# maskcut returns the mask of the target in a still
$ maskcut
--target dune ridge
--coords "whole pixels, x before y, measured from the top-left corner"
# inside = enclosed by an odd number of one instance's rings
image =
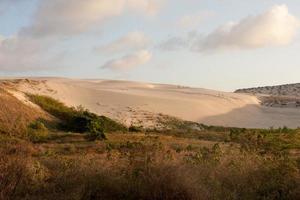
[[[161,115],[167,115],[179,118],[185,120],[193,121],[209,125],[228,126],[251,128],[264,128],[286,126],[293,128],[300,126],[300,109],[290,108],[274,108],[262,106],[258,97],[251,94],[243,94],[217,91],[205,89],[163,84],[157,84],[126,81],[102,80],[88,80],[57,78],[32,78],[19,80],[12,83],[15,87],[11,90],[16,97],[24,101],[21,95],[27,92],[51,96],[63,102],[69,106],[76,106],[81,105],[95,113],[115,119],[127,125],[138,124],[145,127],[154,126]]]

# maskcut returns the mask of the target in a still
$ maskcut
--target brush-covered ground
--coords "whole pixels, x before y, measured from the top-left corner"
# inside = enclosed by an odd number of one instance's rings
[[[0,199],[31,199],[60,200],[129,199],[169,200],[210,199],[300,199],[300,130],[284,128],[276,129],[249,129],[214,127],[170,118],[164,121],[166,128],[159,130],[144,129],[140,127],[127,127],[106,117],[96,115],[81,107],[77,108],[71,108],[49,97],[28,94],[27,99],[37,106],[33,107],[23,104],[4,90],[0,91]]]

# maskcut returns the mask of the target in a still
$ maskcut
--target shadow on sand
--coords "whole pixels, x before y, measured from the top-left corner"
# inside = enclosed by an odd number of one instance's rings
[[[274,128],[286,126],[290,128],[295,128],[300,127],[300,109],[290,108],[275,108],[256,105],[248,105],[241,108],[235,109],[227,113],[219,115],[203,118],[199,120],[202,123],[209,125],[219,125],[229,127],[254,128],[267,128],[274,127]]]

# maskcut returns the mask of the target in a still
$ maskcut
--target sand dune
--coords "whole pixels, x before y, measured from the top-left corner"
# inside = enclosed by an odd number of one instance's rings
[[[132,123],[142,123],[147,126],[152,124],[157,115],[161,114],[177,117],[181,119],[199,122],[211,125],[231,126],[253,128],[263,128],[283,126],[296,127],[300,126],[300,109],[290,108],[271,108],[261,106],[258,99],[254,95],[223,92],[197,88],[192,88],[172,85],[144,83],[124,81],[100,80],[81,80],[57,78],[36,78],[29,81],[21,81],[17,84],[19,90],[14,92],[17,97],[21,99],[19,92],[27,92],[48,95],[60,100],[68,105],[73,106],[81,105],[90,110],[101,115],[105,115],[120,121],[128,125]]]

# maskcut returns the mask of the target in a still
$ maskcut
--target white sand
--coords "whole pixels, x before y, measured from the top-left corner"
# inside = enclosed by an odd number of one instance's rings
[[[216,125],[255,128],[265,128],[282,126],[295,127],[300,126],[300,109],[292,108],[273,108],[260,106],[259,101],[255,96],[215,91],[204,89],[183,87],[171,85],[142,83],[125,81],[91,80],[80,80],[56,78],[46,78],[41,79],[35,78],[35,80],[48,80],[37,85],[26,82],[19,85],[19,91],[48,95],[60,100],[68,105],[73,106],[81,105],[93,112],[101,115],[105,115],[118,120],[128,125],[139,120],[146,124],[159,113],[177,117],[186,120],[199,122],[210,125]]]

